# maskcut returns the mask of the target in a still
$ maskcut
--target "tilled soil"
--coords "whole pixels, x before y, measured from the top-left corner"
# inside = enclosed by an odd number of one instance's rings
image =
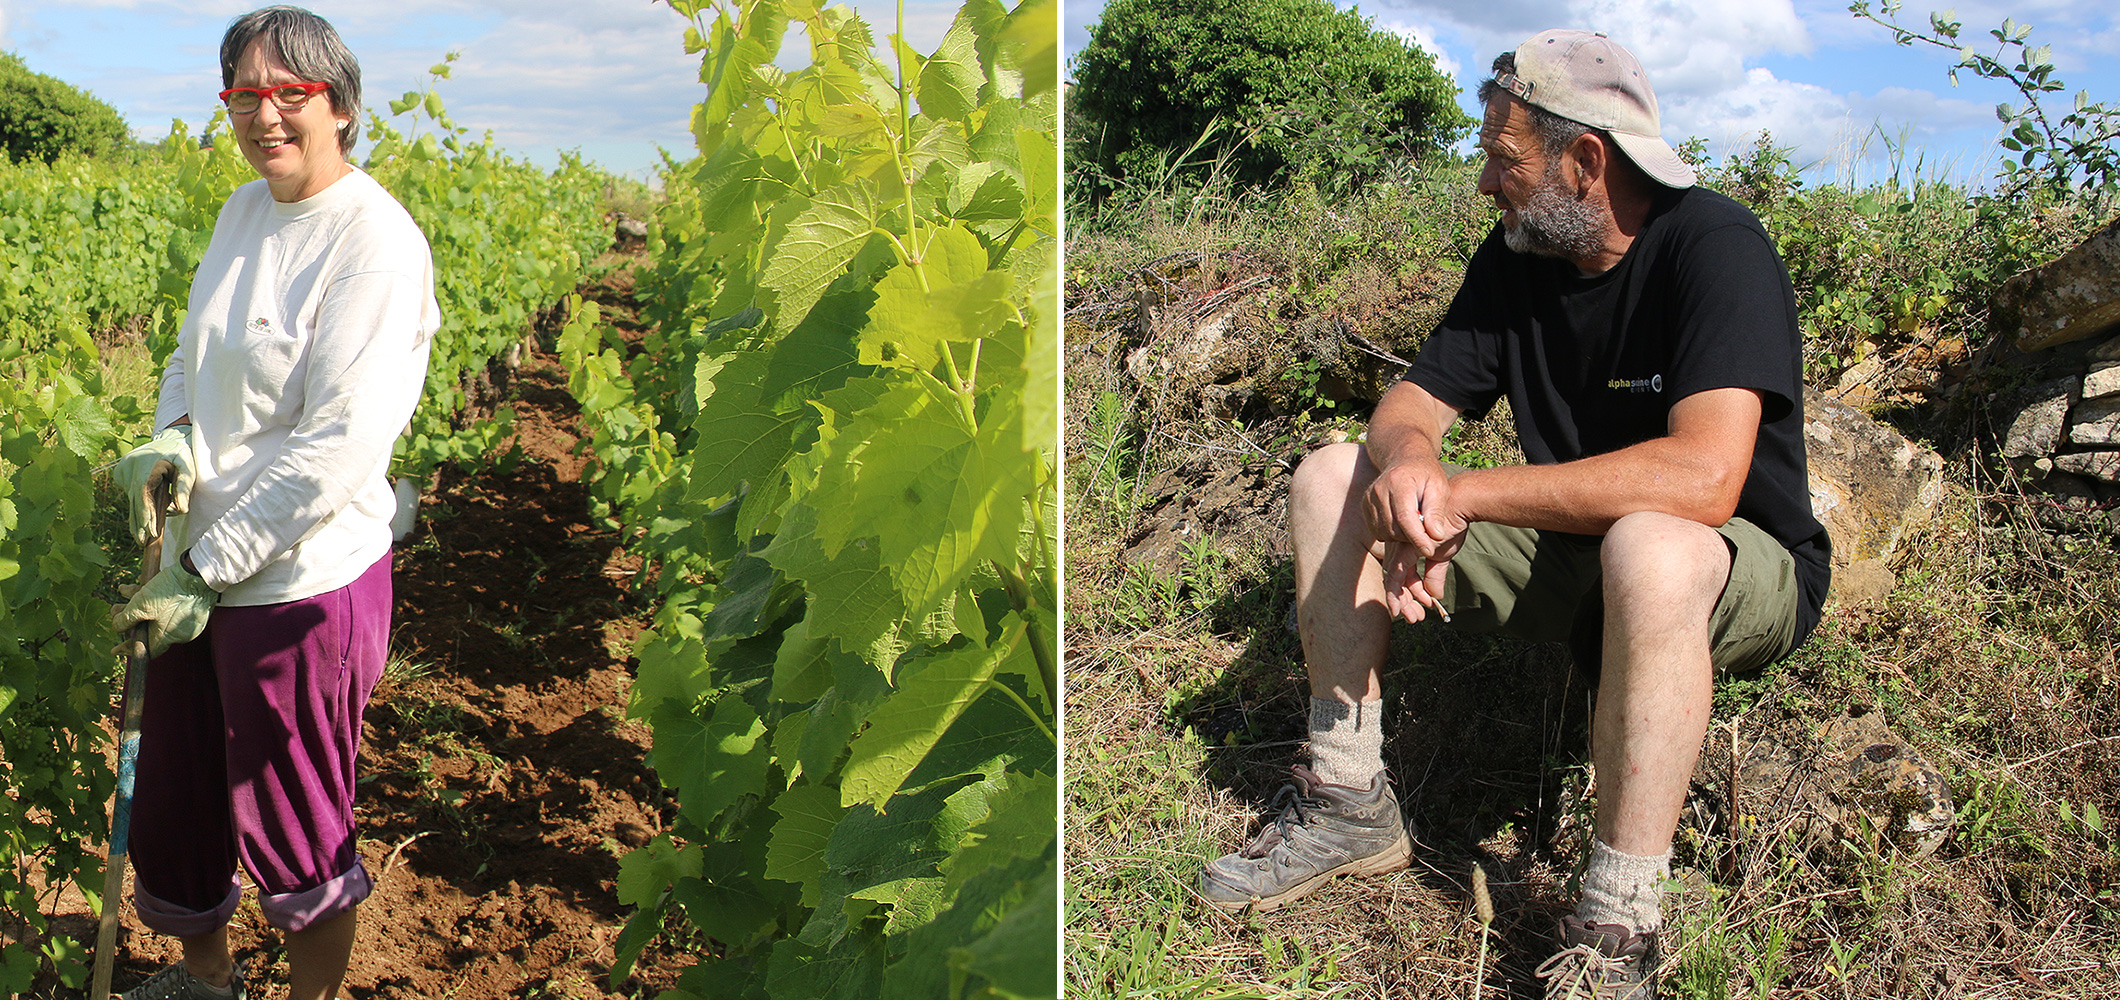
[[[510,389],[523,456],[513,467],[468,477],[448,469],[423,501],[421,522],[395,552],[392,665],[366,711],[357,806],[362,857],[378,888],[360,908],[360,935],[342,995],[363,1000],[652,997],[673,985],[678,961],[658,944],[616,989],[607,982],[616,940],[628,913],[613,893],[621,854],[652,839],[674,807],[644,760],[652,736],[646,724],[622,718],[632,678],[629,650],[650,614],[652,594],[633,590],[640,562],[623,554],[616,533],[591,524],[574,429],[578,413],[556,359],[534,354],[515,375]],[[266,925],[251,888],[231,927],[231,942],[251,977],[250,996],[264,1000],[287,996],[285,953],[280,932]],[[127,900],[114,989],[123,991],[180,955],[177,941],[143,930]],[[77,892],[62,900],[54,930],[93,945],[94,923]],[[79,995],[44,982],[36,996]]]

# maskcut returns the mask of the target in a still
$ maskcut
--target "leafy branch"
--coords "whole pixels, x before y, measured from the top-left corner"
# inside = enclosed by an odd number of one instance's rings
[[[2120,182],[2120,153],[2113,141],[2120,136],[2120,108],[2090,100],[2088,90],[2077,91],[2070,111],[2056,119],[2041,102],[2041,95],[2063,91],[2066,85],[2056,76],[2050,45],[2031,46],[2028,41],[2033,27],[2006,17],[2001,26],[1988,32],[1996,44],[1992,55],[1980,52],[1960,38],[1962,27],[1953,10],[1930,13],[1927,31],[1908,28],[1893,20],[1903,6],[1898,0],[1882,3],[1882,17],[1864,0],[1849,5],[1850,13],[1890,30],[1896,44],[1911,46],[1918,41],[1954,52],[1960,60],[1948,73],[1955,87],[1960,69],[2011,84],[2025,99],[2021,106],[2004,101],[1996,106],[1997,117],[2010,131],[2000,144],[2017,156],[2003,158],[2007,197],[2018,197],[2038,186],[2055,193],[2066,192],[2079,180],[2087,186],[2102,188]]]

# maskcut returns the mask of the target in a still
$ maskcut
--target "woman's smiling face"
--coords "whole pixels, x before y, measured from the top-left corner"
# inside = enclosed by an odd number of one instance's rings
[[[276,201],[295,202],[312,197],[352,170],[341,152],[338,134],[342,123],[351,128],[351,117],[336,110],[328,91],[320,91],[295,111],[282,110],[273,100],[263,100],[255,111],[230,115],[239,147],[247,161],[266,180]],[[234,87],[267,87],[304,81],[281,63],[262,37],[251,42],[237,62],[233,79]]]

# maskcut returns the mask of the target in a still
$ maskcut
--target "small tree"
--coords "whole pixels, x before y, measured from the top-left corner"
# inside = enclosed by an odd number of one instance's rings
[[[2024,99],[2024,104],[1998,103],[1996,116],[2010,131],[2000,144],[2011,153],[2002,160],[2006,197],[2020,196],[2036,186],[2058,194],[2079,183],[2088,188],[2111,188],[2120,183],[2120,108],[2090,100],[2088,91],[2077,91],[2069,111],[2057,114],[2041,103],[2041,95],[2065,90],[2050,58],[2050,46],[2031,47],[2027,42],[2033,27],[2006,17],[2000,28],[1988,32],[1995,42],[1993,55],[1982,53],[1960,38],[1962,26],[1951,11],[1931,12],[1927,31],[1906,27],[1893,20],[1903,7],[1899,0],[1885,0],[1880,17],[1865,0],[1850,5],[1851,13],[1891,30],[1896,44],[1912,46],[1916,41],[1953,51],[1960,60],[1948,73],[1954,87],[1961,69],[2013,85]]]
[[[118,148],[130,139],[130,127],[114,108],[91,95],[53,77],[31,71],[19,57],[11,53],[0,53],[0,151],[17,162],[32,159],[49,162],[68,151],[100,156]]]
[[[1287,172],[1329,182],[1357,181],[1399,156],[1440,149],[1465,136],[1473,122],[1456,105],[1456,84],[1434,68],[1432,56],[1329,0],[1112,0],[1076,59],[1070,109],[1080,117],[1070,125],[1071,174],[1086,164],[1112,180],[1159,168],[1172,156],[1192,149],[1201,161],[1224,157],[1237,180],[1261,184]]]

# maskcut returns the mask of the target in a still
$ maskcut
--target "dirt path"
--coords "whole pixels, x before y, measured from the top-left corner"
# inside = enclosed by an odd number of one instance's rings
[[[639,563],[620,554],[616,533],[590,524],[574,430],[578,412],[554,357],[529,357],[505,394],[516,405],[523,460],[512,469],[468,478],[450,469],[423,503],[421,523],[395,552],[393,662],[367,709],[359,794],[360,851],[378,889],[361,908],[361,934],[343,995],[362,1000],[652,997],[675,984],[669,955],[651,950],[633,977],[613,991],[606,982],[615,942],[627,913],[613,895],[619,856],[661,831],[671,802],[643,760],[651,738],[647,725],[622,719],[632,675],[628,654],[653,605],[631,589]],[[231,927],[232,943],[253,977],[251,997],[266,1000],[287,996],[282,936],[263,921],[250,889]],[[142,931],[128,901],[115,985],[121,992],[179,955],[176,941]],[[62,904],[55,930],[92,943],[94,923],[77,895]],[[54,984],[40,984],[35,996],[78,996]]]

